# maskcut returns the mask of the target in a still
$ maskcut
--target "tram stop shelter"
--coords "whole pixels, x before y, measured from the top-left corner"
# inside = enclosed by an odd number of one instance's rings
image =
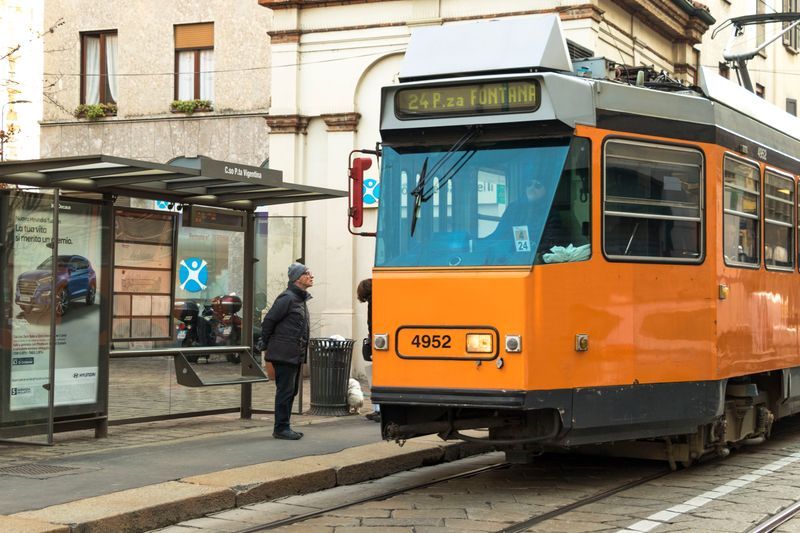
[[[93,428],[98,438],[108,434],[109,360],[115,357],[173,357],[177,382],[184,386],[241,385],[241,417],[250,418],[252,411],[251,383],[267,379],[251,353],[254,312],[253,300],[257,207],[345,197],[348,192],[283,182],[281,171],[200,157],[198,169],[101,155],[0,162],[0,249],[2,253],[0,351],[0,440],[41,435],[52,445],[54,432]],[[235,233],[242,259],[224,261],[226,277],[235,278],[241,299],[215,299],[213,310],[221,312],[216,334],[225,335],[226,343],[203,342],[214,335],[197,316],[190,292],[209,289],[213,284],[212,266],[193,248],[195,257],[177,258],[178,242],[182,231]],[[231,379],[208,381],[193,370],[191,361],[210,353],[222,354],[240,364],[241,372]],[[130,199],[154,200],[163,210],[135,208]]]

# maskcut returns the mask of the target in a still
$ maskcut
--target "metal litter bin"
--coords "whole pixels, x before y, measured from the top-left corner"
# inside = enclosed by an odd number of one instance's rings
[[[309,341],[311,392],[310,407],[309,414],[327,416],[341,416],[349,414],[347,398],[352,352],[354,339],[339,340],[327,338],[314,338]]]

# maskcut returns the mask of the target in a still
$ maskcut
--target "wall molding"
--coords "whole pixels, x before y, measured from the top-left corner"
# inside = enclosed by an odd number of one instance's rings
[[[269,115],[265,117],[268,126],[271,134],[307,134],[308,125],[311,117],[302,115]]]
[[[353,132],[357,131],[357,127],[361,117],[360,113],[352,112],[347,113],[327,114],[322,114],[321,117],[325,122],[327,127],[327,132]]]

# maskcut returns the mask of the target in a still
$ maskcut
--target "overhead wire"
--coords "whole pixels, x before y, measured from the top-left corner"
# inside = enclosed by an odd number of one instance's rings
[[[332,58],[277,65],[230,69],[217,69],[213,70],[199,71],[201,73],[235,73],[239,72],[264,71],[279,68],[284,68],[343,61],[368,57],[376,57],[389,54],[403,52],[407,48],[403,47],[394,49],[336,58]],[[174,71],[167,72],[117,73],[113,76],[120,77],[166,76],[173,76],[177,73]],[[86,74],[76,73],[50,72],[44,72],[44,76],[72,76],[76,77],[87,76]],[[351,50],[352,48],[344,49],[327,49],[323,52],[338,52],[344,50]],[[382,45],[385,46],[397,46],[395,45]]]

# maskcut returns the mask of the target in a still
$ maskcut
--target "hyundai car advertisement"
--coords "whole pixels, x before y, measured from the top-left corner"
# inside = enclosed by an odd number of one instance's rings
[[[11,207],[13,249],[9,253],[13,299],[11,331],[10,410],[17,411],[48,406],[48,392],[44,387],[49,381],[51,308],[55,307],[56,325],[55,386],[55,406],[96,403],[98,395],[100,313],[98,288],[100,283],[101,229],[100,207],[96,205],[72,201],[59,203],[58,249],[54,278],[52,198],[48,196],[18,195]]]

